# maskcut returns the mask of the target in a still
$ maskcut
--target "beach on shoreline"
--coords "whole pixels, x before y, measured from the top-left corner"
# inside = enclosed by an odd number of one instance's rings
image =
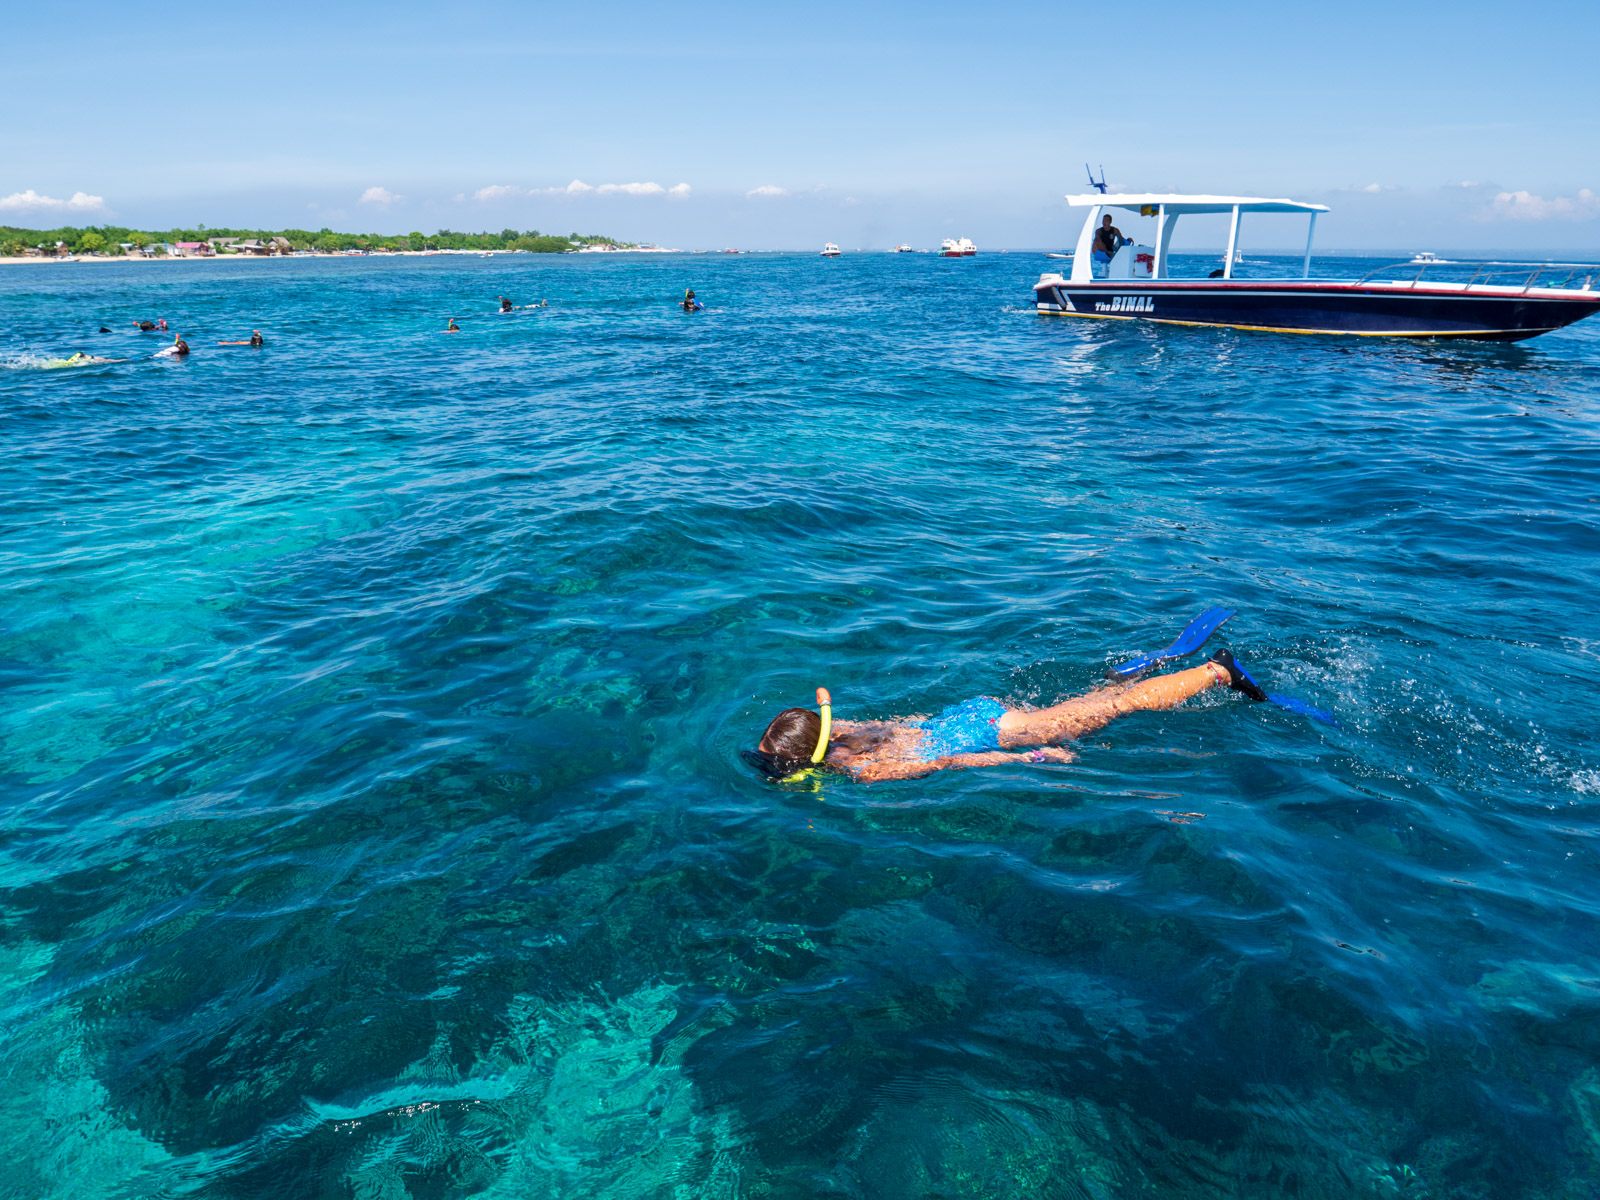
[[[125,255],[0,256],[0,266],[79,263],[102,264],[137,263],[261,261],[314,258],[318,259],[462,256],[484,257],[506,255],[531,256],[530,252],[507,250],[493,251],[442,249],[417,251],[370,251],[360,254],[327,253],[313,252],[265,255],[249,254],[181,255],[143,256]]]

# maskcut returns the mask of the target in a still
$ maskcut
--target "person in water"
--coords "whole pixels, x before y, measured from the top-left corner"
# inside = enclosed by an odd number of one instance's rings
[[[258,348],[264,346],[264,340],[260,330],[253,330],[249,342],[249,346]]]
[[[168,331],[168,325],[164,318],[160,318],[157,322],[157,330],[164,332]]]
[[[913,779],[944,770],[992,766],[1021,762],[1070,763],[1076,756],[1060,744],[1104,727],[1117,717],[1135,712],[1170,709],[1213,687],[1228,687],[1258,702],[1268,698],[1229,651],[1223,648],[1200,666],[1127,684],[1114,684],[1042,709],[1011,708],[992,697],[977,697],[949,707],[934,717],[852,722],[831,720],[831,700],[826,689],[818,688],[819,713],[797,707],[783,710],[769,723],[756,750],[744,756],[770,778],[788,781],[814,767],[839,771],[860,782]]]
[[[137,328],[143,332],[147,332],[155,330],[156,326],[155,322],[148,320],[140,320],[135,322]]]
[[[685,295],[682,303],[682,307],[685,312],[693,312],[701,310],[703,306],[695,297],[695,292],[691,289],[686,289]]]
[[[460,328],[454,317],[450,317],[449,321],[445,332],[459,332]]]
[[[1119,249],[1125,244],[1126,240],[1120,230],[1112,224],[1112,215],[1107,214],[1103,217],[1101,227],[1095,231],[1092,258],[1094,264],[1099,267],[1107,267]]]
[[[176,334],[173,347],[174,351],[174,357],[183,357],[189,355],[190,351],[190,347],[181,334]]]
[[[513,311],[514,306],[511,298],[504,296],[499,296],[499,312],[506,313]]]

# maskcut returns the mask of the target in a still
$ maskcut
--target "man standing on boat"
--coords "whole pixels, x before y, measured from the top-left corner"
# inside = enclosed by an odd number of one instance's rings
[[[1126,240],[1120,230],[1112,224],[1113,218],[1109,213],[1103,217],[1101,227],[1095,232],[1092,259],[1098,274],[1104,274],[1116,252],[1125,244]]]

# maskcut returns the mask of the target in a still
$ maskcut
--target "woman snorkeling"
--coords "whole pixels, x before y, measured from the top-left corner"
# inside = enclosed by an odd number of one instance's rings
[[[1170,709],[1211,687],[1229,687],[1257,701],[1269,699],[1229,651],[1223,648],[1200,666],[1131,683],[1115,683],[1043,709],[1010,708],[993,697],[977,697],[952,706],[931,718],[897,718],[879,721],[833,722],[828,689],[817,688],[818,712],[794,707],[779,713],[766,728],[757,750],[744,755],[769,778],[789,782],[818,767],[841,771],[860,782],[912,779],[943,770],[991,766],[1017,762],[1071,762],[1076,756],[1059,744],[1102,728],[1117,717],[1133,712]]]

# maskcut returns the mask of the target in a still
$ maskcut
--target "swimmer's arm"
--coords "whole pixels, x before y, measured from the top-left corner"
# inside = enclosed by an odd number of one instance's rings
[[[997,751],[952,755],[924,762],[905,762],[895,761],[868,763],[856,770],[856,778],[861,782],[875,782],[919,778],[942,770],[975,768],[1016,763],[1037,763],[1041,762],[1064,763],[1073,761],[1076,755],[1061,747],[1041,747],[1023,751]]]

